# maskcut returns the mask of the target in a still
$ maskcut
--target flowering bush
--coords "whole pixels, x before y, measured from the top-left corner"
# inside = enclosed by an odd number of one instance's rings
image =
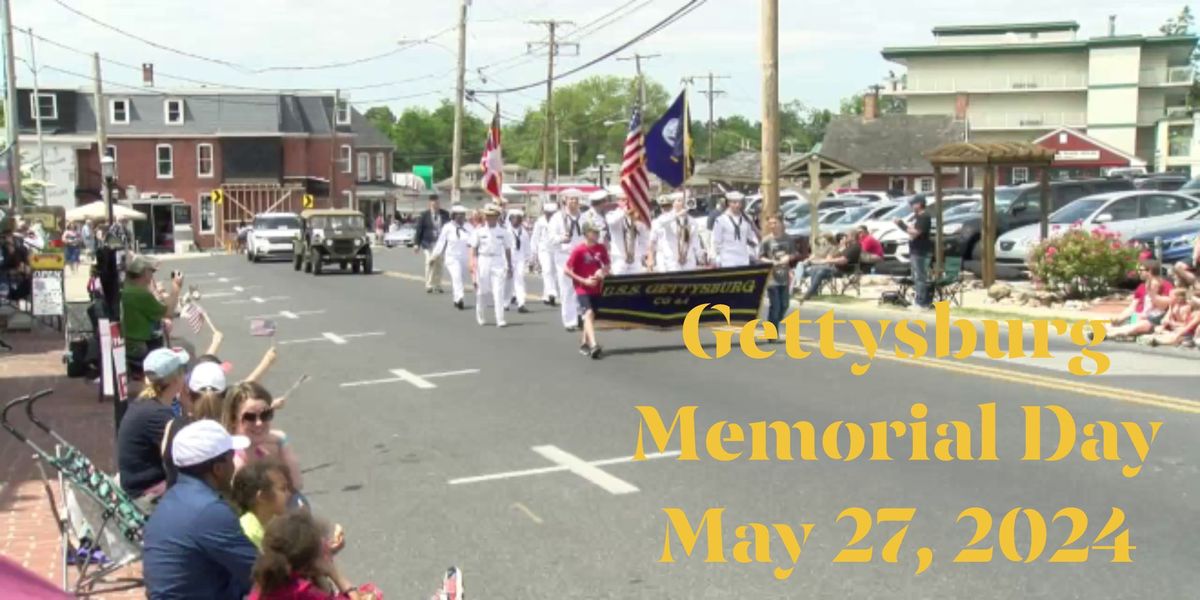
[[[1031,276],[1051,290],[1060,292],[1069,298],[1090,298],[1107,294],[1110,288],[1124,279],[1137,265],[1138,249],[1122,243],[1118,234],[1100,227],[1089,231],[1079,228],[1075,228],[1041,241],[1033,247],[1027,260]]]

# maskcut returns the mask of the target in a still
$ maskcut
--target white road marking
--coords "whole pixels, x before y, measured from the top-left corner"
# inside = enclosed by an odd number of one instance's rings
[[[533,521],[537,524],[543,524],[544,521],[530,510],[530,509],[520,502],[516,502],[513,506],[524,513]]]
[[[323,332],[323,337],[327,339],[333,343],[339,345],[343,345],[347,344],[347,340],[333,333],[329,332]]]
[[[363,333],[344,334],[340,337],[347,339],[366,337],[370,337],[386,335],[386,332],[367,332]]]
[[[403,379],[397,378],[387,378],[385,379],[369,380],[344,383],[340,384],[340,387],[355,387],[387,383],[391,383],[403,381]]]
[[[468,484],[559,472],[571,470],[568,466],[560,464],[555,466],[535,468],[454,479],[447,481],[451,485]],[[634,456],[626,456],[587,462],[586,465],[597,467],[634,462]],[[678,457],[681,451],[668,451],[666,452],[646,454],[644,459],[648,460]],[[545,448],[554,446],[542,446]]]
[[[343,345],[347,344],[349,339],[362,337],[377,336],[385,335],[385,332],[370,332],[360,333],[340,334],[329,332],[323,332],[320,337],[307,338],[281,341],[277,344],[292,344],[318,342],[331,342],[337,345]]]
[[[554,462],[566,467],[570,471],[583,478],[597,485],[614,495],[620,495],[638,492],[637,487],[608,473],[578,457],[552,445],[532,447],[533,451]]]
[[[236,292],[241,292],[245,291],[245,288],[241,286],[233,286],[234,287],[232,289]]]
[[[221,277],[217,279],[218,282],[225,283],[229,282],[229,279],[226,277]]]
[[[426,374],[420,376],[427,379],[451,376],[480,373],[480,369],[465,369],[463,370],[451,371]]]
[[[280,311],[279,316],[290,319],[295,320],[299,319],[298,315],[290,311]]]
[[[260,304],[266,302],[263,298],[256,296],[250,298],[250,300],[256,303]]]
[[[207,276],[211,277],[215,277],[217,273],[213,272],[209,272],[208,271]]]
[[[283,345],[305,343],[328,341],[325,337],[317,337],[315,338],[309,338],[293,340],[280,341],[276,344]]]
[[[403,369],[392,369],[391,372],[402,380],[411,384],[419,389],[432,389],[437,386],[422,377]]]
[[[285,318],[293,320],[298,320],[301,316],[308,315],[325,313],[325,310],[308,310],[306,311],[281,311],[278,313],[246,316],[245,319],[250,320],[257,319],[280,318]]]
[[[235,296],[237,294],[233,292],[202,292],[201,295],[202,299],[215,298],[219,298]]]

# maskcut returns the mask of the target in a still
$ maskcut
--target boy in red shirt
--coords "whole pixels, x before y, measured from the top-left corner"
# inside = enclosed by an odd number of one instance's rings
[[[564,273],[573,280],[583,326],[580,350],[581,354],[595,359],[600,357],[601,349],[596,342],[594,328],[594,312],[593,307],[602,290],[604,277],[609,273],[610,261],[606,247],[599,242],[599,230],[594,223],[588,222],[582,227],[585,241],[574,248],[566,261]]]

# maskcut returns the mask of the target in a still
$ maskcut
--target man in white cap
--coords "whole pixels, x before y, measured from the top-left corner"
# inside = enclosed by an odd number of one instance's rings
[[[444,225],[438,239],[435,249],[435,254],[442,257],[446,269],[450,275],[452,286],[452,297],[453,305],[461,311],[464,307],[464,283],[467,279],[468,273],[468,260],[469,240],[471,232],[466,222],[467,211],[462,205],[454,205],[451,210],[451,221]]]
[[[671,194],[659,198],[659,203],[664,206],[663,213],[652,223],[649,255],[653,272],[676,272],[696,269],[700,263],[701,249],[699,232],[687,212],[685,201],[682,194]]]
[[[628,198],[622,196],[619,208],[607,214],[606,218],[611,238],[609,242],[609,252],[611,259],[611,270],[613,275],[637,274],[645,272],[650,239],[650,228],[645,222],[639,219],[630,205]]]
[[[212,420],[200,420],[184,427],[176,434],[172,443],[173,462],[179,470],[179,478],[161,499],[146,525],[143,548],[143,569],[147,595],[151,600],[171,598],[242,598],[251,591],[253,567],[258,555],[257,548],[245,537],[236,512],[221,496],[229,492],[235,470],[234,453],[249,446],[249,440],[241,436],[231,436],[220,423]]]
[[[600,243],[607,245],[611,243],[611,233],[606,219],[606,215],[610,207],[608,203],[610,196],[608,192],[604,190],[598,190],[588,195],[589,209],[583,213],[585,223],[591,223],[596,226],[600,236]]]
[[[584,239],[582,228],[584,222],[580,207],[580,196],[577,191],[566,196],[564,209],[556,213],[549,222],[549,236],[553,245],[555,266],[559,278],[558,287],[560,294],[562,322],[567,331],[575,331],[580,326],[574,281],[564,272],[563,268],[570,254]]]
[[[531,250],[535,252],[542,278],[543,291],[542,298],[544,303],[551,306],[555,305],[558,294],[558,277],[554,255],[554,243],[549,234],[549,222],[558,209],[557,203],[547,201],[542,204],[543,214],[535,221],[530,241]]]
[[[524,224],[524,210],[518,207],[508,209],[508,229],[513,241],[512,254],[513,269],[508,279],[506,289],[506,296],[511,299],[511,303],[516,303],[518,313],[527,313],[526,300],[525,266],[529,260],[531,253],[531,246],[528,233]]]
[[[712,231],[712,244],[717,266],[721,268],[732,267],[741,267],[750,265],[757,252],[759,239],[753,223],[743,212],[744,197],[740,192],[732,191],[725,195],[727,207],[724,213],[716,219]]]
[[[469,243],[476,287],[476,297],[475,308],[478,325],[486,325],[485,306],[490,301],[494,308],[497,327],[507,327],[503,314],[508,303],[507,288],[507,280],[513,269],[512,251],[514,242],[508,229],[499,224],[500,209],[493,204],[489,204],[483,211],[485,223],[472,232]]]

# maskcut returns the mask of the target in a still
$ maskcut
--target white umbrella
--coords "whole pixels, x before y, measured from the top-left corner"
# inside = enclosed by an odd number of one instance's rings
[[[102,220],[107,219],[107,209],[104,202],[99,200],[68,210],[65,214],[67,221]],[[146,215],[139,211],[114,202],[113,209],[114,218],[119,219],[142,220],[146,219]]]

